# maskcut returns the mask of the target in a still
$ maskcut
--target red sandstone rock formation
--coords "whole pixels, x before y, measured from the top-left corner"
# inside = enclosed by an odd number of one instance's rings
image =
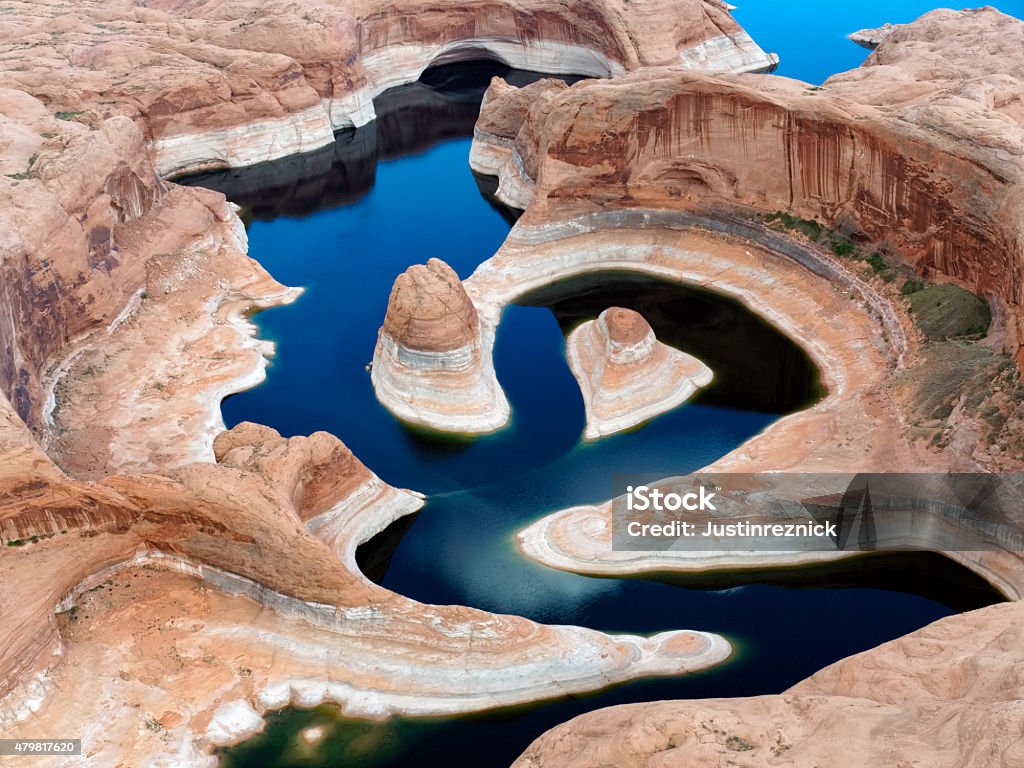
[[[524,221],[540,222],[604,208],[669,209],[736,202],[766,211],[784,210],[846,229],[863,241],[877,243],[928,276],[955,281],[995,302],[1005,325],[1004,347],[1024,366],[1024,273],[1024,114],[1019,107],[1024,91],[1019,80],[1024,23],[990,8],[973,11],[937,11],[895,30],[860,69],[834,76],[820,88],[781,78],[714,76],[667,70],[647,70],[609,82],[584,82],[542,103],[544,129],[529,128],[531,113],[516,138],[516,167],[537,184],[536,200]],[[507,110],[503,122],[507,134],[519,104],[505,106],[494,92],[484,111]]]
[[[606,0],[553,5],[542,0],[519,3],[485,0],[456,4],[434,0],[324,0],[298,8],[292,3],[243,0],[213,5],[192,0],[102,1],[90,0],[65,7],[19,1],[0,22],[0,85],[32,93],[51,110],[96,127],[106,118],[120,114],[135,120],[150,141],[161,173],[249,164],[330,144],[333,130],[374,119],[372,99],[389,87],[415,81],[428,65],[490,57],[524,69],[600,76],[648,65],[676,63],[731,71],[764,70],[775,63],[751,41],[717,0]]]
[[[509,405],[496,379],[490,352],[493,344],[493,329],[482,324],[475,307],[454,270],[441,260],[432,259],[425,265],[415,265],[397,278],[390,295],[387,312],[375,350],[371,374],[377,398],[398,417],[411,423],[445,431],[465,433],[486,433],[503,427],[509,419]]]
[[[606,309],[596,320],[585,322],[568,337],[566,345],[569,364],[582,390],[587,415],[586,438],[602,437],[637,425],[671,409],[688,399],[700,388],[710,383],[713,372],[697,358],[658,342],[649,323],[637,312],[619,307]]]
[[[428,261],[426,265],[414,265],[396,279],[390,295],[383,331],[398,344],[410,350],[434,352],[449,352],[476,342],[479,334],[479,321],[476,310],[453,269],[443,261],[435,258]]]

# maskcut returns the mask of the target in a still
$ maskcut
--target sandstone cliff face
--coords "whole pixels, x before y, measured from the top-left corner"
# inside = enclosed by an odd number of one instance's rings
[[[1024,89],[1017,77],[1024,40],[1024,23],[991,9],[935,12],[894,31],[860,69],[832,77],[822,89],[779,78],[713,77],[675,71],[646,71],[611,82],[583,82],[544,105],[543,130],[524,141],[531,116],[527,115],[516,143],[517,169],[531,169],[537,201],[526,214],[528,222],[609,206],[661,208],[734,201],[767,211],[782,210],[847,228],[866,241],[880,243],[931,277],[956,281],[998,302],[1007,322],[1005,345],[1024,366],[1021,350],[1024,242],[1024,116],[1019,107]],[[501,98],[485,106],[499,110]],[[954,47],[940,41],[958,39]]]
[[[6,310],[0,314],[0,390],[9,397],[23,420],[37,427],[42,421],[42,378],[47,366],[70,341],[112,322],[144,280],[144,262],[130,258],[124,250],[137,224],[162,202],[167,189],[153,171],[143,137],[129,119],[113,118],[94,131],[55,119],[39,101],[19,91],[0,91],[0,124],[6,127],[0,142],[5,175],[0,178],[0,303]]]
[[[691,397],[698,389],[709,384],[713,376],[712,371],[698,359],[659,342],[647,320],[635,311],[613,306],[603,312],[596,320],[586,322],[570,334],[566,342],[566,353],[569,365],[581,388],[587,416],[585,437],[592,439],[608,435],[637,425],[675,407]]]
[[[20,1],[0,23],[0,51],[5,53],[0,66],[0,84],[32,93],[50,109],[95,127],[113,114],[135,119],[149,140],[161,175],[208,168],[245,165],[329,145],[337,128],[365,124],[374,118],[373,99],[386,89],[416,80],[427,66],[472,58],[496,59],[524,69],[601,76],[646,65],[674,63],[732,71],[763,70],[773,66],[775,60],[761,51],[716,0],[667,3],[662,0],[608,0],[551,5],[541,0],[518,3],[484,0],[454,5],[436,0],[396,0],[382,4],[365,0],[323,0],[297,10],[293,3],[239,1],[223,6],[185,0],[89,2],[65,8]]]

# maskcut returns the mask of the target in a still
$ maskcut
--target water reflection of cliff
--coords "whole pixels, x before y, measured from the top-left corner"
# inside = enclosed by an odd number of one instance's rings
[[[602,275],[565,281],[524,297],[519,303],[549,306],[566,333],[583,321],[594,318],[607,307],[619,306],[635,310],[647,318],[660,341],[697,356],[715,371],[714,383],[697,397],[702,403],[773,413],[789,413],[806,407],[821,397],[818,370],[801,348],[780,331],[740,305],[737,301],[715,293],[635,274],[610,272]]]
[[[375,101],[377,120],[364,127],[339,132],[334,143],[320,150],[246,168],[216,171],[193,175],[180,181],[188,185],[208,187],[223,192],[229,199],[242,207],[244,220],[269,220],[279,216],[304,216],[318,211],[356,202],[374,187],[378,161],[419,153],[444,140],[471,136],[484,92],[493,76],[499,75],[520,86],[542,76],[513,70],[492,61],[441,66],[427,71],[419,82],[389,90]]]

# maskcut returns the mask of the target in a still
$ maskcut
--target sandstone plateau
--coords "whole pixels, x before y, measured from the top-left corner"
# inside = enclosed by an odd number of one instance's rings
[[[224,431],[220,401],[260,381],[274,346],[257,338],[250,314],[298,297],[247,256],[246,234],[234,206],[221,195],[172,183],[178,173],[249,165],[331,145],[335,130],[375,119],[374,97],[436,65],[483,57],[550,74],[581,74],[611,79],[517,89],[495,80],[474,134],[473,167],[499,177],[499,198],[526,211],[502,248],[463,283],[438,260],[412,269],[395,284],[373,367],[373,379],[391,407],[419,396],[450,424],[453,391],[499,426],[509,415],[490,358],[503,307],[557,280],[615,269],[708,287],[734,298],[800,342],[820,369],[826,393],[813,407],[787,416],[715,464],[719,470],[1019,469],[1024,460],[1019,368],[1024,360],[1024,82],[1024,24],[990,9],[935,12],[891,32],[862,68],[833,77],[820,87],[755,73],[775,65],[715,0],[520,0],[416,0],[23,2],[8,0],[0,13],[0,614],[0,728],[5,738],[80,733],[88,766],[209,766],[212,750],[258,731],[268,709],[330,701],[356,716],[453,714],[593,690],[643,675],[684,673],[722,662],[731,651],[726,639],[698,629],[640,637],[537,623],[469,608],[420,604],[369,582],[355,567],[355,547],[422,503],[419,494],[388,485],[331,434],[287,438],[254,423]],[[539,739],[520,765],[646,765],[684,760],[721,764],[1014,766],[1022,763],[1019,601],[952,618],[825,670],[780,696],[642,705],[593,713]],[[990,301],[994,320],[982,340],[925,339],[895,284],[764,216],[777,212],[811,221],[877,253],[893,274],[964,286]],[[622,575],[640,573],[652,563],[615,562],[602,543],[608,504],[561,512],[537,523],[520,544],[530,555],[565,569]],[[1012,598],[1023,571],[1018,553],[997,549],[963,560]],[[566,515],[577,515],[587,537],[561,535]]]
[[[587,418],[585,437],[592,439],[608,435],[640,424],[685,402],[700,388],[709,385],[714,373],[697,358],[658,342],[648,322],[637,312],[615,306],[602,312],[599,317],[580,326],[567,339],[567,359],[582,391]]]
[[[495,375],[491,354],[493,334],[481,324],[476,309],[454,270],[439,259],[432,259],[425,265],[415,265],[397,278],[390,296],[384,324],[379,333],[372,366],[372,380],[378,399],[398,417],[410,423],[435,429],[469,434],[491,432],[505,425],[510,417],[509,405]]]

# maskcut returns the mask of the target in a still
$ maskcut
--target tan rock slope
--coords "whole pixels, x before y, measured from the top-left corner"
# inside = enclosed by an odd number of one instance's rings
[[[528,105],[512,147],[513,162],[503,165],[501,188],[536,187],[505,199],[510,204],[534,196],[524,221],[536,223],[620,209],[675,210],[738,203],[768,212],[780,210],[837,227],[866,242],[879,244],[926,276],[958,283],[994,302],[1002,346],[1022,363],[1024,228],[1024,113],[1019,109],[1024,88],[1019,77],[1024,39],[1024,22],[987,8],[967,11],[935,11],[895,30],[861,68],[831,77],[821,88],[778,77],[709,75],[651,68],[610,81],[590,81],[537,101],[543,127],[533,126],[534,108],[527,104],[501,106],[500,92],[492,92],[484,111],[505,109],[506,139],[511,133],[511,114]]]
[[[407,422],[435,429],[469,434],[492,432],[507,424],[510,417],[509,404],[495,376],[492,357],[493,337],[481,323],[475,307],[454,270],[440,259],[432,259],[425,265],[415,265],[398,277],[391,292],[384,324],[380,330],[372,364],[372,380],[377,398],[394,414]]]
[[[638,312],[620,307],[612,307],[602,312],[596,320],[586,322],[572,332],[565,343],[569,366],[581,387],[587,418],[585,437],[591,439],[606,436],[640,424],[685,402],[700,388],[709,385],[714,373],[697,358],[658,342],[648,322]]]
[[[786,765],[795,768],[867,768],[905,766],[1007,767],[1019,763],[1024,745],[1020,736],[1022,688],[1019,674],[1024,612],[1021,603],[1010,603],[943,619],[907,636],[832,665],[780,695],[751,698],[664,702],[619,706],[588,713],[550,731],[534,742],[514,764],[515,768],[594,768],[612,765],[622,768],[689,765],[755,768]]]
[[[148,138],[161,175],[215,167],[247,165],[328,145],[335,130],[374,120],[373,99],[388,88],[415,81],[427,66],[469,59],[492,58],[519,68],[552,73],[603,76],[650,65],[671,63],[729,71],[754,71],[772,68],[776,60],[757,47],[717,0],[607,0],[553,4],[542,0],[511,3],[500,0],[475,0],[455,4],[438,0],[327,0],[299,5],[282,0],[209,3],[196,0],[87,0],[73,4],[10,2],[0,22],[0,86],[19,89],[38,97],[52,111],[94,126],[117,114],[134,120]]]

